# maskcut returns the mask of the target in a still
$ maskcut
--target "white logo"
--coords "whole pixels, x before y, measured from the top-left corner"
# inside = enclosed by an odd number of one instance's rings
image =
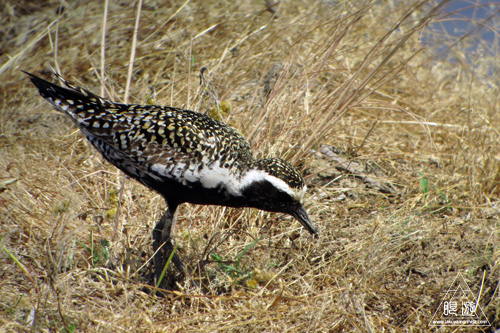
[[[477,300],[462,275],[458,273],[450,287],[441,301],[439,306],[429,324],[429,326],[490,326],[490,324],[481,308],[478,304]]]

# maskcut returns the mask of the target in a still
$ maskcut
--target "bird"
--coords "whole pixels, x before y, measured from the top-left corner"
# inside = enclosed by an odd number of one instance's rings
[[[158,281],[170,255],[175,266],[184,275],[186,268],[173,247],[171,231],[175,213],[179,205],[185,203],[234,207],[250,207],[265,211],[288,214],[295,218],[316,239],[319,235],[318,229],[312,222],[304,206],[304,199],[307,187],[301,173],[286,161],[276,158],[256,159],[247,140],[237,131],[224,123],[199,112],[166,106],[115,103],[67,81],[54,70],[60,85],[48,81],[28,72],[23,71],[37,88],[40,95],[56,109],[69,116],[76,126],[103,158],[129,176],[161,195],[166,201],[167,209],[153,229],[154,275]]]

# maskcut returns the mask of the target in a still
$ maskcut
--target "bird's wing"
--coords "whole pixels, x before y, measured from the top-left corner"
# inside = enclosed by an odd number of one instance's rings
[[[156,177],[170,177],[175,174],[177,179],[182,177],[187,168],[203,168],[217,162],[221,168],[230,169],[234,163],[245,163],[253,159],[248,142],[237,132],[231,128],[200,113],[176,108],[148,105],[141,105],[113,103],[91,92],[70,83],[58,76],[66,87],[62,87],[28,73],[39,90],[40,94],[57,109],[69,115],[87,138],[107,160],[130,175],[139,178],[152,172]]]

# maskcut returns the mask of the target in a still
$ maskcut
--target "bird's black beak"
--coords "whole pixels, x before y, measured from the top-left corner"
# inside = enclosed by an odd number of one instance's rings
[[[301,205],[294,210],[290,213],[293,216],[309,231],[314,238],[318,238],[319,237],[319,233],[317,228],[312,222],[308,215],[307,210],[306,212],[305,208]]]

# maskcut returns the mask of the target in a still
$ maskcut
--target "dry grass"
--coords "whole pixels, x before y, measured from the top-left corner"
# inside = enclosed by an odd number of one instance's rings
[[[281,2],[274,17],[262,1],[217,2],[195,1],[180,3],[144,1],[136,37],[138,42],[132,48],[137,10],[137,2],[109,2],[105,38],[102,32],[105,3],[64,1],[64,10],[57,10],[61,3],[47,0],[34,5],[28,1],[6,1],[2,6],[0,86],[0,234],[0,331],[267,331],[425,331],[444,293],[460,271],[476,295],[481,291],[480,304],[493,328],[500,328],[498,295],[500,210],[500,108],[498,102],[498,48],[481,45],[482,54],[474,58],[464,51],[475,35],[455,41],[432,30],[433,25],[447,19],[432,3],[390,2]],[[144,284],[149,259],[152,228],[166,206],[161,198],[107,165],[64,116],[48,107],[18,68],[48,76],[48,64],[58,67],[66,78],[117,101],[144,102],[156,91],[155,103],[204,110],[209,101],[199,88],[198,72],[203,65],[210,70],[210,80],[220,100],[233,105],[227,122],[246,135],[258,156],[281,156],[302,169],[310,186],[306,206],[322,235],[313,243],[297,222],[286,216],[258,211],[184,205],[179,212],[177,239],[182,256],[189,262],[201,261],[212,250],[220,259],[205,266],[203,291],[181,282],[166,298],[155,298]],[[359,174],[350,174],[321,152],[326,144],[359,169]],[[388,194],[362,180],[365,176],[397,191]],[[498,21],[479,22],[498,34]],[[449,46],[448,54],[437,56],[443,44]],[[130,77],[126,78],[132,53],[134,60]],[[222,261],[239,270],[236,274],[222,265]]]

